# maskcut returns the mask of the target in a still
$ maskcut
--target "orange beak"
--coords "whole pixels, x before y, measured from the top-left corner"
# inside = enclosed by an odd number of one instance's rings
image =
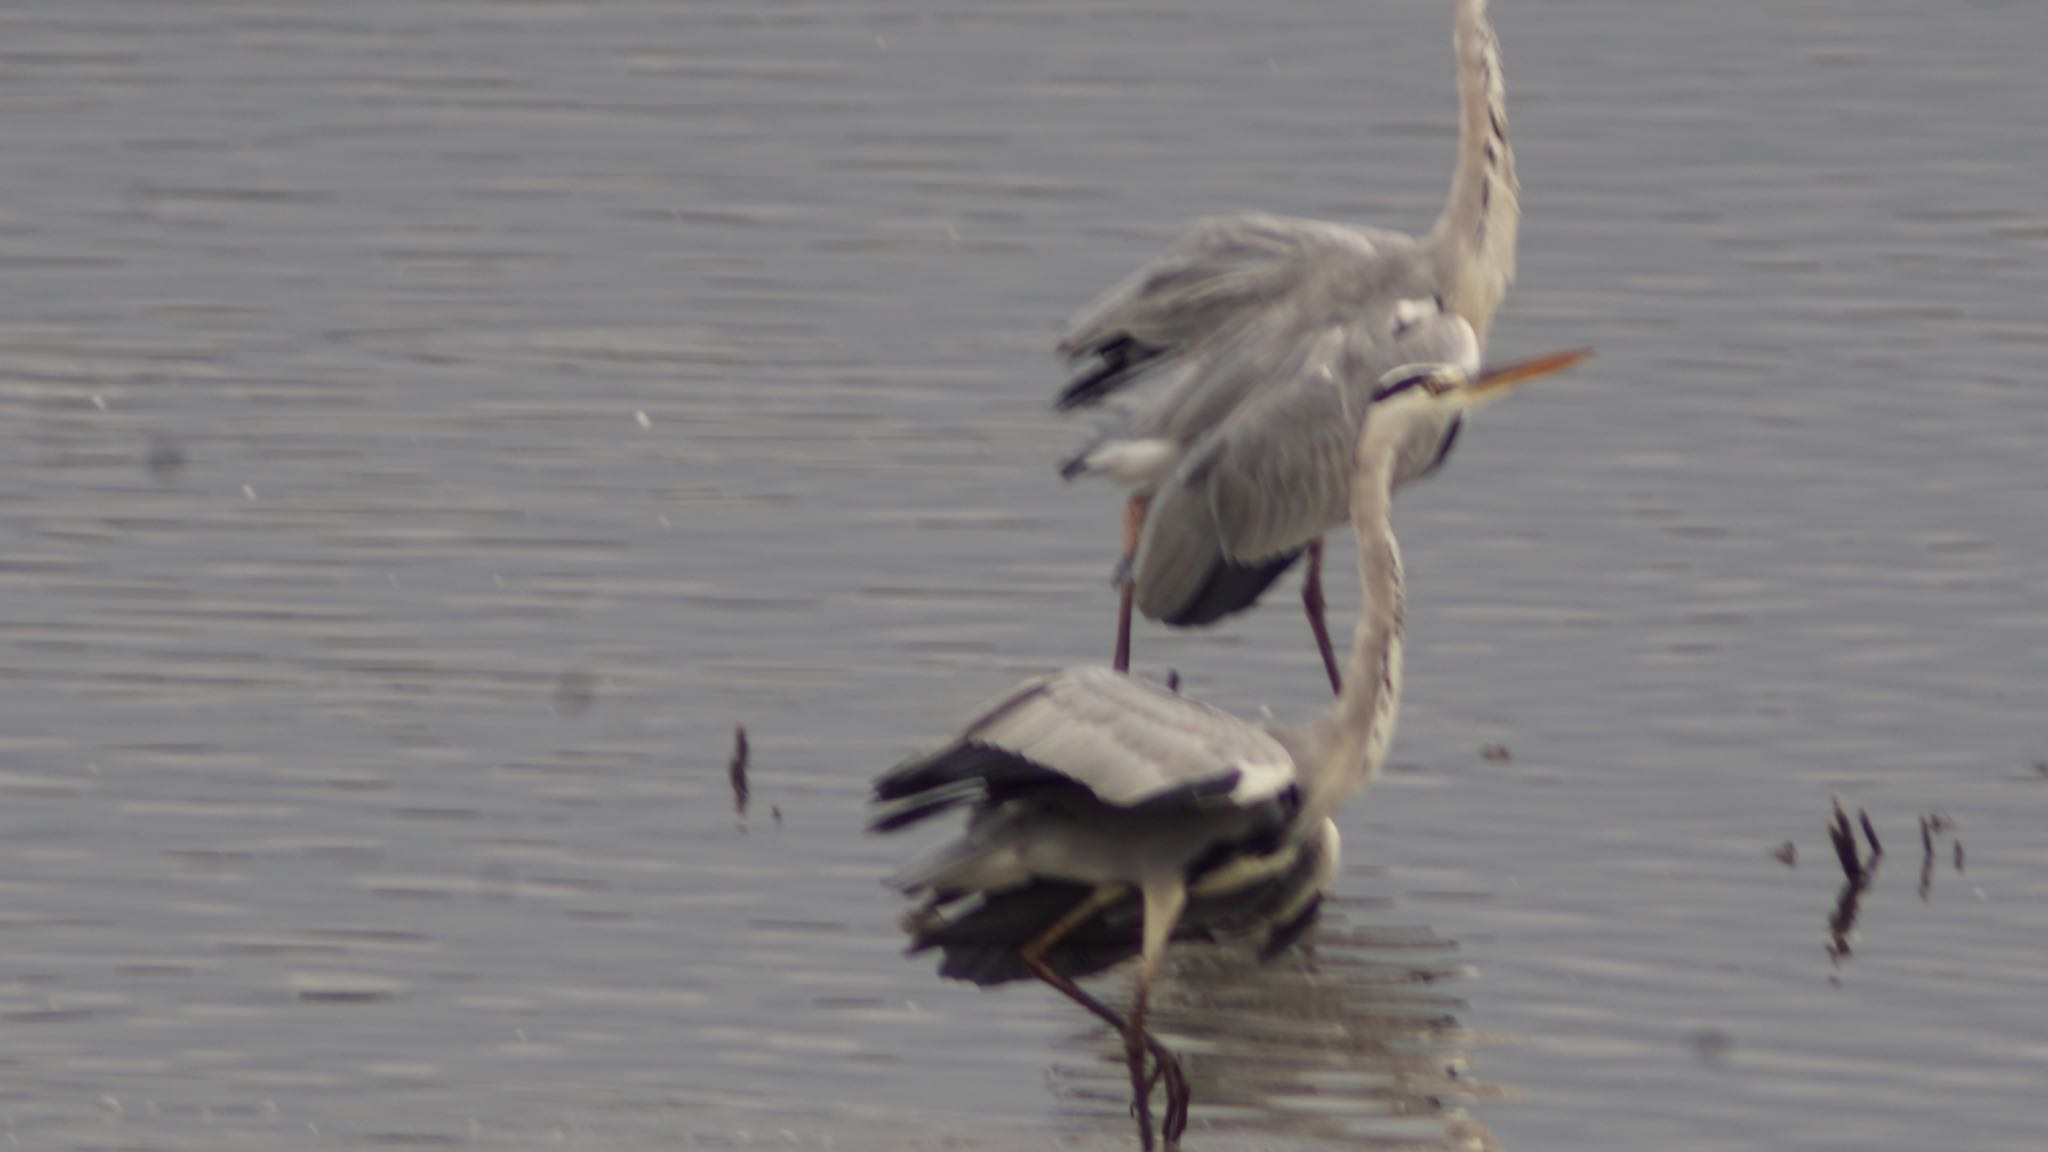
[[[1465,391],[1473,406],[1497,398],[1534,379],[1559,373],[1591,357],[1594,351],[1588,346],[1515,362],[1483,370],[1479,376]]]

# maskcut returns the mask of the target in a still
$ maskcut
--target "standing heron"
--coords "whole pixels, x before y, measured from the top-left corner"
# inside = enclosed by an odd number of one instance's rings
[[[1061,411],[1092,405],[1145,377],[1163,376],[1116,424],[1061,465],[1063,477],[1102,474],[1133,491],[1125,512],[1123,574],[1114,667],[1128,669],[1132,607],[1173,627],[1209,624],[1248,607],[1305,551],[1309,557],[1302,601],[1334,691],[1341,686],[1336,657],[1323,616],[1321,534],[1341,523],[1350,457],[1347,445],[1335,444],[1312,396],[1334,355],[1369,355],[1385,370],[1406,363],[1443,362],[1476,369],[1494,313],[1513,276],[1520,207],[1497,40],[1483,0],[1454,0],[1454,42],[1460,98],[1459,151],[1447,200],[1433,228],[1423,236],[1255,212],[1199,219],[1169,250],[1074,318],[1058,346],[1078,373],[1055,400]],[[1145,561],[1154,494],[1179,483],[1210,499],[1216,520],[1206,555],[1177,551]],[[1334,521],[1285,503],[1310,491],[1336,494]],[[1217,450],[1233,459],[1217,478],[1189,474]],[[1250,526],[1225,518],[1240,511],[1269,518]]]
[[[1026,682],[978,716],[947,746],[895,768],[875,782],[876,831],[892,831],[965,804],[972,809],[963,835],[891,878],[906,895],[923,897],[903,920],[913,951],[941,949],[941,974],[985,986],[1036,976],[1118,1030],[1123,1036],[1142,1145],[1152,1149],[1150,1089],[1163,1079],[1167,1098],[1160,1132],[1171,1149],[1185,1128],[1190,1090],[1173,1054],[1144,1028],[1150,989],[1170,940],[1262,935],[1267,952],[1282,949],[1310,922],[1338,864],[1339,840],[1331,816],[1342,800],[1374,778],[1392,738],[1401,683],[1403,598],[1400,558],[1388,515],[1393,492],[1441,464],[1468,410],[1585,355],[1546,357],[1473,380],[1458,364],[1408,365],[1377,379],[1348,418],[1359,423],[1348,504],[1357,536],[1363,597],[1345,687],[1316,721],[1301,730],[1269,730],[1109,668],[1084,665]],[[1140,961],[1129,1016],[1121,1017],[1073,982],[1136,954]]]

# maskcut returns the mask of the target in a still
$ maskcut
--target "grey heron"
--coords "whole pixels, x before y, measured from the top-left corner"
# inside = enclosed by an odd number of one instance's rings
[[[1341,679],[1323,615],[1321,535],[1341,523],[1350,452],[1325,436],[1332,356],[1366,356],[1384,370],[1406,363],[1445,362],[1476,370],[1495,311],[1514,275],[1519,213],[1517,175],[1509,140],[1498,42],[1483,0],[1454,0],[1454,42],[1460,103],[1458,154],[1447,200],[1431,231],[1421,236],[1257,212],[1201,218],[1166,252],[1073,318],[1058,347],[1078,373],[1055,400],[1061,411],[1093,405],[1145,378],[1157,381],[1114,425],[1062,464],[1061,475],[1103,474],[1133,492],[1125,510],[1124,557],[1114,667],[1128,669],[1132,608],[1171,626],[1202,626],[1247,608],[1306,551],[1303,604],[1334,691]],[[1212,503],[1214,514],[1206,549],[1167,552],[1152,541],[1161,531],[1154,495],[1177,486]],[[1266,517],[1252,526],[1225,519],[1230,510]],[[1207,462],[1220,451],[1232,464],[1211,475]]]
[[[1340,846],[1333,811],[1377,773],[1393,733],[1402,675],[1403,597],[1400,558],[1388,515],[1393,492],[1441,464],[1468,409],[1584,357],[1578,352],[1541,358],[1473,379],[1459,364],[1409,365],[1381,376],[1349,418],[1361,422],[1349,482],[1349,515],[1356,530],[1363,597],[1344,689],[1312,724],[1292,731],[1252,724],[1115,669],[1083,665],[1027,681],[977,716],[946,746],[898,766],[876,780],[874,831],[893,831],[966,804],[971,810],[964,834],[891,878],[902,893],[921,898],[903,920],[913,951],[941,949],[941,974],[987,986],[1037,976],[1118,1030],[1124,1040],[1142,1144],[1152,1148],[1150,1090],[1163,1078],[1167,1098],[1160,1131],[1170,1149],[1186,1125],[1189,1092],[1176,1058],[1144,1028],[1149,995],[1162,954],[1173,939],[1262,936],[1267,951],[1283,948],[1309,923],[1336,870]],[[1127,1019],[1081,990],[1073,981],[1134,955],[1140,960]]]

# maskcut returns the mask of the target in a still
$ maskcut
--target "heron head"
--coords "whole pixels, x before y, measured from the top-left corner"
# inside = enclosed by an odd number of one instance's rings
[[[1380,377],[1367,418],[1361,451],[1392,456],[1394,488],[1430,476],[1443,465],[1455,444],[1466,412],[1497,399],[1532,380],[1559,372],[1591,356],[1590,348],[1581,348],[1487,369],[1474,378],[1458,365],[1444,363],[1403,365]]]

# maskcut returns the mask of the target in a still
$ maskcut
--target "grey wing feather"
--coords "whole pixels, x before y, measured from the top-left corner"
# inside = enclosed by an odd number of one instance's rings
[[[1267,380],[1251,398],[1191,450],[1152,497],[1133,570],[1137,607],[1151,619],[1171,619],[1196,595],[1216,564],[1256,565],[1297,552],[1346,520],[1350,474],[1358,436],[1377,384],[1386,373],[1405,364],[1452,363],[1477,371],[1477,342],[1470,326],[1431,301],[1386,301],[1347,323],[1255,329],[1209,359],[1208,372]]]
[[[1222,431],[1216,464],[1206,485],[1218,528],[1221,555],[1235,564],[1253,563],[1296,551],[1347,520],[1351,476],[1360,428],[1369,417],[1371,397],[1386,374],[1406,365],[1450,363],[1476,373],[1479,365],[1478,340],[1467,321],[1415,300],[1396,303],[1401,318],[1328,329],[1307,344],[1310,349],[1286,386],[1273,388],[1245,406]]]
[[[1360,425],[1366,417],[1377,373],[1369,374],[1370,340],[1354,328],[1331,328],[1316,339],[1291,379],[1248,404],[1217,437],[1214,463],[1201,487],[1214,515],[1220,555],[1234,563],[1255,562],[1304,547],[1346,516],[1350,474]]]
[[[1200,596],[1212,570],[1222,561],[1220,535],[1213,507],[1200,486],[1200,476],[1188,477],[1185,463],[1180,474],[1152,496],[1130,572],[1134,608],[1149,620],[1175,619]]]
[[[1294,763],[1283,744],[1263,729],[1149,683],[1102,668],[1080,667],[1026,683],[969,725],[953,743],[938,752],[903,765],[876,782],[876,799],[913,803],[942,789],[985,787],[989,771],[1035,771],[1082,788],[1106,805],[1127,809],[1188,798],[1251,808],[1282,794],[1294,781]]]
[[[1001,748],[1054,770],[1084,786],[1105,804],[1131,808],[1204,783],[1234,779],[1227,798],[1244,807],[1273,798],[1294,782],[1293,762],[1284,745],[1263,729],[1145,681],[1098,667],[1080,667],[1052,676],[1030,701],[974,724],[965,735],[968,740]]]
[[[1316,479],[1318,469],[1300,467],[1293,454],[1302,449],[1320,453],[1342,449],[1340,421],[1304,419],[1316,410],[1334,408],[1339,416],[1346,402],[1343,390],[1333,386],[1346,344],[1354,337],[1349,326],[1328,325],[1306,332],[1271,324],[1247,333],[1205,359],[1204,370],[1223,389],[1261,388],[1259,394],[1184,456],[1178,468],[1152,496],[1133,567],[1136,607],[1151,619],[1174,619],[1196,600],[1219,564],[1267,559],[1234,546],[1241,529],[1227,518],[1245,516],[1260,497],[1261,480],[1251,473],[1264,468],[1286,489]],[[1299,511],[1304,494],[1274,492],[1274,505]],[[1337,439],[1335,448],[1314,448],[1307,439]],[[1272,514],[1260,511],[1256,518],[1269,523]]]
[[[1075,362],[1098,356],[1100,365],[1072,383],[1058,400],[1063,408],[1089,403],[1118,390],[1155,367],[1193,355],[1276,313],[1325,314],[1348,297],[1372,293],[1380,281],[1410,280],[1429,271],[1412,238],[1400,234],[1262,213],[1245,213],[1200,219],[1164,254],[1103,296],[1071,321],[1058,346],[1062,354]],[[1145,407],[1182,408],[1192,399],[1182,379]]]
[[[1310,247],[1342,236],[1343,231],[1321,222],[1255,212],[1197,218],[1167,251],[1103,295],[1070,321],[1058,347],[1064,355],[1079,356],[1122,336],[1156,347],[1180,347],[1202,338],[1216,319],[1233,311],[1259,306],[1286,293],[1295,274],[1295,264]]]

